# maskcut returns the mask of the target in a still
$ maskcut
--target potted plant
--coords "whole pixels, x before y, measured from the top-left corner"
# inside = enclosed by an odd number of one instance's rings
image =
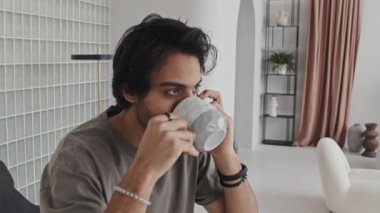
[[[294,68],[294,55],[290,53],[287,53],[283,51],[277,51],[279,52],[272,51],[272,53],[268,59],[268,61],[272,63],[273,65],[273,71],[277,73],[285,75],[288,71],[292,71]]]

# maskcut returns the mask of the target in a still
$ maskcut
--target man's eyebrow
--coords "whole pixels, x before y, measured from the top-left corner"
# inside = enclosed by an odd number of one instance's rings
[[[163,82],[162,84],[161,82],[159,86],[162,87],[168,86],[171,87],[187,87],[187,85],[176,82]],[[200,86],[200,85],[202,81],[202,79],[200,79],[198,83],[194,86],[196,87]]]
[[[180,83],[174,82],[162,82],[164,83],[160,83],[160,87],[170,86],[171,87],[186,87],[186,85]]]

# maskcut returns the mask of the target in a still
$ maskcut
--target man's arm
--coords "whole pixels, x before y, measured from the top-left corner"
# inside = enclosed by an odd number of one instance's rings
[[[187,122],[181,119],[175,114],[170,114],[173,120],[169,121],[166,115],[159,115],[154,117],[149,121],[146,129],[140,143],[132,164],[122,179],[119,187],[145,200],[148,200],[156,182],[176,161],[183,152],[193,156],[198,156],[199,152],[194,148],[193,143],[194,135],[190,132],[185,130],[187,126]],[[106,210],[106,213],[142,213],[146,211],[147,207],[144,203],[130,196],[115,191]]]
[[[153,189],[155,181],[149,174],[143,171],[141,167],[135,166],[137,164],[132,164],[131,166],[125,175],[120,185],[121,188],[126,189],[131,192],[147,200],[148,200],[151,193]],[[146,212],[147,206],[143,203],[136,200],[131,197],[125,195],[118,192],[114,192],[105,212],[110,213],[127,212],[142,213]]]
[[[236,187],[224,189],[224,196],[204,207],[209,211],[207,212],[216,213],[222,212],[231,213],[235,212],[244,213],[254,213],[258,212],[258,208],[256,199],[254,194],[247,180]],[[240,160],[237,154],[235,152],[230,156],[218,159],[214,156],[214,160],[217,168],[222,174],[227,175],[233,175],[238,173],[242,168]]]
[[[211,153],[218,171],[225,176],[231,176],[239,173],[242,169],[241,162],[233,147],[233,122],[231,117],[224,111],[223,106],[222,98],[219,92],[211,90],[205,90],[198,96],[203,99],[208,98],[214,100],[210,103],[215,106],[219,111],[223,113],[227,122],[227,130],[226,135],[222,142],[218,147],[211,151]],[[242,213],[257,213],[258,209],[257,200],[247,180],[238,186],[224,189],[224,197],[221,198],[206,206],[206,209],[210,212],[222,212],[233,213],[237,212]],[[235,182],[226,184],[234,184]],[[235,180],[238,182],[241,180]]]

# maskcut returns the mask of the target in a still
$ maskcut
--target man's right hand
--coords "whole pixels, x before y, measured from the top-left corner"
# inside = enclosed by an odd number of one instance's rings
[[[196,157],[199,153],[193,145],[194,138],[194,134],[187,130],[187,123],[184,119],[179,119],[177,114],[171,113],[172,120],[168,122],[168,117],[165,115],[159,115],[150,119],[144,133],[133,161],[127,172],[124,176],[120,184],[121,187],[145,199],[149,199],[151,193],[156,182],[175,162],[182,153],[186,153]],[[124,211],[122,212],[132,212],[136,213],[145,212],[147,206],[142,203],[135,200],[130,197],[118,193],[114,193],[106,210],[107,213]]]
[[[199,153],[193,145],[194,138],[194,134],[187,130],[187,121],[179,118],[177,114],[171,112],[170,116],[172,120],[169,122],[167,115],[159,115],[152,118],[149,121],[143,136],[134,159],[133,164],[144,170],[143,172],[151,177],[154,182],[161,177],[175,162],[182,153],[186,153],[197,157]]]

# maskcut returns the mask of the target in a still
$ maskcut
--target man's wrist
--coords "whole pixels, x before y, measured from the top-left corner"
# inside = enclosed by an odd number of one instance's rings
[[[156,180],[152,174],[148,171],[144,169],[141,169],[145,167],[134,166],[134,164],[133,163],[124,176],[119,186],[140,196],[144,198],[149,199],[151,193],[154,187]]]
[[[225,175],[232,175],[238,173],[242,168],[240,159],[238,155],[234,152],[223,156],[213,156],[213,157],[216,167],[220,173],[221,173]]]

